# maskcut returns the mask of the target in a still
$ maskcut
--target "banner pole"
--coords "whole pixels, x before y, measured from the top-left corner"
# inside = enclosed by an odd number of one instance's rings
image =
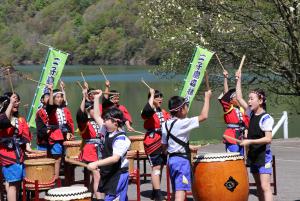
[[[31,121],[30,120],[31,114],[32,114],[33,106],[34,103],[36,98],[39,87],[40,86],[38,86],[35,92],[35,93],[32,103],[30,107],[29,112],[27,116],[27,122]],[[45,61],[43,65],[42,71],[40,75],[39,82],[41,82],[42,77],[45,70],[48,59],[48,57],[50,53],[50,49],[48,49],[46,56],[44,61]]]

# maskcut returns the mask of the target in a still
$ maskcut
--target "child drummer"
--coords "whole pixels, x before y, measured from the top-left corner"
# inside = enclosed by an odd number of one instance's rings
[[[182,97],[178,96],[174,96],[170,98],[168,105],[169,110],[171,114],[172,118],[165,122],[162,128],[162,143],[167,151],[169,156],[168,163],[173,192],[173,196],[176,201],[181,201],[185,200],[185,192],[191,190],[192,175],[191,170],[191,156],[189,146],[189,141],[190,131],[195,128],[199,127],[199,123],[207,119],[208,118],[209,104],[210,99],[211,95],[211,90],[205,92],[204,104],[202,110],[199,115],[191,118],[187,118],[188,110],[188,102]]]
[[[57,89],[53,90],[51,83],[48,87],[50,93],[49,102],[46,108],[49,119],[49,130],[50,128],[49,137],[49,145],[48,152],[52,158],[56,159],[55,168],[55,176],[56,180],[59,177],[60,165],[64,150],[63,149],[63,141],[67,140],[71,140],[74,136],[74,126],[73,121],[70,110],[66,107],[65,103],[64,94],[62,91]]]
[[[154,200],[159,201],[164,200],[161,194],[160,187],[161,173],[166,161],[166,156],[162,153],[161,138],[161,128],[164,122],[170,118],[170,115],[163,109],[161,109],[162,99],[163,101],[163,96],[161,92],[157,90],[150,88],[148,96],[148,101],[144,107],[142,111],[141,116],[144,120],[144,127],[147,131],[145,135],[144,142],[145,151],[148,157],[150,165],[151,165],[152,169],[151,177],[152,181],[153,191],[152,196]]]
[[[110,90],[110,84],[109,80],[106,80],[105,85],[106,86],[105,93],[103,97],[102,105],[103,109],[103,113],[108,109],[112,107],[115,107],[122,111],[124,120],[128,131],[134,131],[134,128],[131,127],[132,123],[132,118],[129,112],[125,106],[120,104],[119,102],[120,100],[120,95],[118,91],[116,90]],[[111,94],[108,93],[110,92]]]
[[[90,163],[102,159],[102,154],[104,146],[104,136],[101,132],[100,127],[94,120],[94,102],[87,101],[88,97],[88,91],[85,87],[82,92],[83,96],[81,104],[76,117],[79,130],[83,140],[84,145],[79,156],[80,160],[86,163]],[[95,195],[96,199],[101,199],[101,195],[98,191],[98,187],[100,180],[100,172],[95,170],[92,172],[93,178],[93,191]]]
[[[240,106],[236,98],[236,90],[234,89],[228,89],[228,84],[227,80],[228,76],[228,73],[225,69],[223,73],[224,77],[224,91],[218,98],[223,108],[224,114],[224,120],[227,126],[226,131],[225,129],[224,135],[233,138],[241,140],[246,137],[247,130],[246,130],[249,124],[249,119],[245,112],[245,110],[241,107]],[[237,144],[237,142],[231,139],[225,137],[223,142],[225,145],[226,152],[239,152],[243,157],[244,153],[244,147]]]
[[[9,92],[4,94],[1,98],[0,116],[1,114],[0,123],[1,127],[0,134],[0,161],[2,168],[2,174],[5,180],[5,186],[7,194],[7,201],[16,201],[18,197],[17,197],[21,182],[25,175],[25,168],[23,163],[24,159],[24,154],[25,150],[30,152],[31,150],[29,142],[31,141],[32,137],[27,123],[25,119],[18,114],[19,110],[20,96],[14,93]]]
[[[99,191],[105,193],[105,201],[120,200],[127,200],[127,192],[129,179],[128,166],[128,162],[126,156],[128,150],[130,146],[130,140],[126,137],[126,133],[122,128],[124,124],[123,117],[123,113],[119,109],[114,107],[107,110],[103,116],[102,120],[101,116],[98,105],[99,105],[99,99],[102,94],[102,90],[97,90],[97,94],[95,95],[94,106],[94,118],[101,128],[101,133],[105,134],[105,141],[102,159],[88,164],[88,169],[93,171],[100,167],[101,178],[99,186]]]

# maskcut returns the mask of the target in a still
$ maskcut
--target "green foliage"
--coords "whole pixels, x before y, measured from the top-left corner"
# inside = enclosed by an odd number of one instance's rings
[[[2,46],[0,48],[0,64],[2,61],[14,63],[40,63],[44,61],[45,48],[37,44],[38,41],[48,44],[61,49],[71,54],[68,61],[72,63],[97,64],[103,63],[108,64],[146,64],[148,60],[151,62],[158,61],[159,55],[155,50],[149,48],[151,44],[143,32],[138,14],[138,5],[137,1],[129,0],[55,0],[22,0],[18,1],[4,0],[0,5],[0,41]],[[156,46],[152,45],[152,48],[160,49]]]

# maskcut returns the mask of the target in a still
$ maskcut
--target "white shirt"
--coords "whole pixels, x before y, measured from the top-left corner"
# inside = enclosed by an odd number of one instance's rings
[[[199,127],[199,123],[198,116],[194,117],[181,119],[174,117],[168,120],[167,122],[162,125],[162,144],[168,144],[168,153],[185,153],[185,149],[180,145],[174,141],[171,137],[169,137],[169,141],[167,143],[167,132],[165,126],[167,123],[167,128],[170,129],[171,123],[176,119],[177,119],[171,131],[171,134],[186,143],[189,141],[190,133],[191,130],[195,128]]]
[[[121,157],[121,168],[126,167],[128,167],[128,160],[126,159],[126,155],[129,148],[130,148],[131,142],[125,134],[123,134],[119,136],[115,138],[115,139],[112,146],[113,150],[113,155],[117,155]],[[101,126],[101,133],[105,135],[106,135],[107,131],[105,126]],[[114,132],[109,134],[109,138],[111,138],[115,136],[115,135],[119,133],[119,130],[118,132]]]

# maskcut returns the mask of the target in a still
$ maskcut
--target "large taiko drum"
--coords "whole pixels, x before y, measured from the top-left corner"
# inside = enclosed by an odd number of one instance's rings
[[[48,191],[45,196],[45,200],[54,201],[91,201],[91,194],[86,187],[82,186],[72,186],[68,187],[65,187],[57,188],[49,190]]]
[[[130,139],[131,143],[130,150],[136,150],[140,152],[144,152],[144,146],[143,142],[144,138],[144,135],[136,135],[134,136],[129,136],[128,138]]]
[[[33,182],[37,179],[39,184],[44,184],[44,185],[53,183],[54,182],[55,166],[55,161],[54,159],[46,158],[38,158],[40,159],[35,159],[25,160],[24,162],[25,166],[26,178],[24,178],[28,181]]]
[[[247,171],[244,163],[243,156],[240,156],[239,153],[210,153],[208,154],[198,155],[194,161],[194,168],[193,191],[194,199],[200,201],[214,201],[218,200],[227,201],[248,201],[248,190],[249,188]]]
[[[67,158],[71,158],[75,159],[79,157],[80,152],[81,148],[81,145],[82,141],[80,140],[75,140],[71,141],[64,141],[63,144],[65,149],[66,155]]]

